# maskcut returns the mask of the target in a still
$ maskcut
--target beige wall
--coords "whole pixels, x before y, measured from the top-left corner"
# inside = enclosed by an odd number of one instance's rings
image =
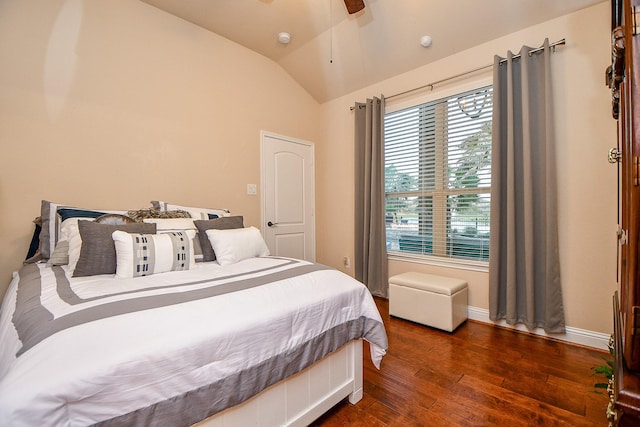
[[[560,192],[560,237],[565,308],[568,326],[606,333],[611,331],[610,299],[615,286],[615,168],[605,161],[606,151],[614,145],[615,125],[609,114],[609,94],[603,83],[603,72],[609,60],[609,12],[606,3],[522,31],[393,78],[320,106],[274,63],[220,37],[134,0],[105,1],[85,0],[34,2],[7,0],[0,2],[0,131],[0,243],[0,295],[24,257],[33,228],[30,221],[37,215],[41,198],[86,207],[123,209],[147,207],[150,199],[165,199],[176,203],[227,208],[244,215],[248,224],[259,224],[259,197],[246,196],[246,183],[259,183],[259,130],[264,130],[316,142],[317,261],[342,269],[343,256],[353,257],[353,118],[349,108],[354,101],[382,93],[389,95],[490,63],[494,54],[518,49],[522,44],[539,45],[544,38],[568,40],[553,58],[557,107],[558,165]],[[450,274],[469,280],[471,306],[488,309],[487,274],[391,261],[390,274],[411,270]]]
[[[317,150],[319,168],[317,181],[318,229],[332,232],[318,234],[318,261],[339,268],[351,274],[353,270],[342,268],[343,256],[353,257],[353,116],[349,108],[353,103],[381,93],[390,95],[491,63],[495,54],[505,55],[508,49],[518,51],[521,45],[539,46],[546,36],[551,42],[566,38],[567,45],[559,48],[552,60],[556,101],[557,160],[559,180],[559,216],[561,264],[566,319],[568,326],[604,333],[612,333],[611,297],[616,287],[616,168],[606,162],[607,149],[615,145],[615,123],[610,116],[610,95],[604,84],[604,71],[609,61],[609,10],[606,2],[573,14],[540,24],[401,75],[322,105],[323,120],[327,125]],[[435,267],[422,264],[390,261],[390,275],[410,270],[447,274],[467,279],[470,287],[470,306],[488,310],[488,273]],[[446,90],[446,86],[435,89]]]
[[[221,37],[134,0],[52,0],[43,1],[4,0],[0,2],[0,167],[0,295],[4,294],[11,272],[21,267],[33,229],[32,219],[39,214],[40,199],[90,208],[132,209],[149,207],[149,200],[160,199],[194,206],[225,207],[245,216],[246,224],[260,224],[260,197],[246,195],[246,183],[260,183],[260,129],[315,142],[319,137],[320,124],[315,118],[321,107],[277,64]]]

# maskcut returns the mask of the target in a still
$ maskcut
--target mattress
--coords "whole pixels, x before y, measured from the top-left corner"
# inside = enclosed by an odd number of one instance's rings
[[[190,425],[247,399],[273,384],[309,366],[351,340],[362,338],[370,342],[371,359],[378,368],[387,347],[386,333],[373,299],[364,285],[339,271],[307,261],[277,257],[257,257],[222,267],[216,263],[199,263],[192,269],[129,279],[118,279],[111,275],[72,277],[66,266],[48,267],[44,264],[29,264],[16,273],[2,304],[0,319],[0,425]]]

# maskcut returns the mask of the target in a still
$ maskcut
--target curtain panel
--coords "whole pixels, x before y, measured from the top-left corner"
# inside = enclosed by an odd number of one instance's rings
[[[388,269],[386,249],[384,163],[384,96],[379,98],[367,99],[366,103],[356,103],[354,108],[355,116],[355,227],[354,258],[355,278],[365,284],[373,295],[384,297],[388,297]]]
[[[510,51],[505,61],[497,55],[494,60],[494,99],[492,155],[491,231],[489,281],[490,318],[495,321],[503,319],[509,324],[523,323],[530,329],[541,327],[548,333],[565,333],[565,324],[560,275],[557,224],[557,193],[550,67],[551,50],[546,39],[542,51],[530,54],[531,48],[523,47],[517,59]]]

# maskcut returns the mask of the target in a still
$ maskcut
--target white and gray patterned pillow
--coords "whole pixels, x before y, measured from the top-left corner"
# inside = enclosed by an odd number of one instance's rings
[[[188,230],[192,230],[196,233],[196,237],[193,239],[194,247],[194,257],[196,262],[203,262],[203,253],[197,229],[192,218],[144,218],[142,222],[156,224],[157,229],[157,233],[163,233]]]
[[[188,212],[193,219],[201,220],[205,220],[230,216],[230,211],[226,209],[205,208],[179,205],[163,201],[154,200],[150,202],[155,209],[162,211],[180,210]]]
[[[195,231],[191,230],[154,234],[137,234],[120,231],[113,231],[112,236],[116,250],[116,278],[130,278],[150,275],[165,272],[187,270],[194,267],[195,263],[194,257],[193,242]]]

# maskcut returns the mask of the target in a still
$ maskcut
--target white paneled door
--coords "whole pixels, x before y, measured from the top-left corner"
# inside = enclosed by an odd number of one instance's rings
[[[266,132],[261,132],[262,178],[262,229],[264,237],[272,255],[283,256],[315,261],[314,168],[314,147],[312,143]]]

